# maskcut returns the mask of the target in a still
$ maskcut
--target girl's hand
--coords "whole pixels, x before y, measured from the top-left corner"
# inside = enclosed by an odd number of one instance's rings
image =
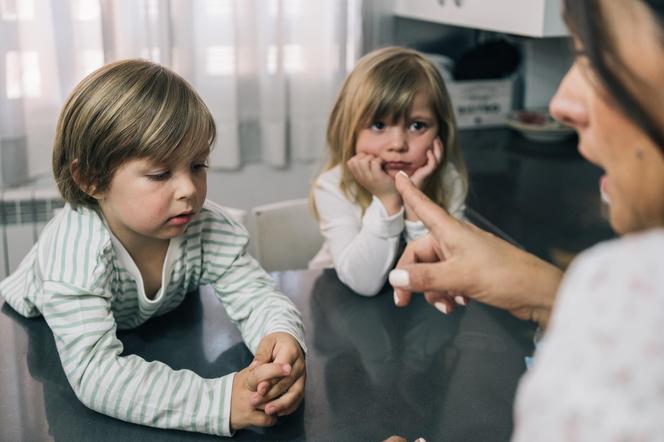
[[[425,181],[438,167],[444,158],[444,151],[442,142],[438,136],[434,141],[433,145],[433,149],[426,152],[427,158],[427,163],[415,171],[410,178],[412,183],[419,189],[422,189]],[[406,219],[410,221],[418,221],[419,219],[413,210],[404,202],[406,215]]]
[[[383,170],[382,165],[383,161],[379,158],[365,153],[358,153],[347,162],[348,168],[357,182],[369,192],[380,200],[387,211],[388,215],[392,215],[398,212],[401,208],[401,198],[395,186],[393,178]]]
[[[433,145],[433,149],[426,151],[427,159],[426,164],[416,170],[410,178],[412,182],[418,189],[422,189],[425,181],[437,168],[444,158],[444,151],[442,142],[438,136],[434,141]]]

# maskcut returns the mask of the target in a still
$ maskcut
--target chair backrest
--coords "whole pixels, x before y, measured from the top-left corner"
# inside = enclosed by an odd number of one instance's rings
[[[253,224],[252,228],[254,247],[254,255],[267,272],[301,269],[305,269],[310,261],[322,246],[323,240],[318,224],[309,211],[307,198],[302,198],[254,207],[251,211]]]

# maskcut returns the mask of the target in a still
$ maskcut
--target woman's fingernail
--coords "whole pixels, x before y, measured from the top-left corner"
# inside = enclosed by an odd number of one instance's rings
[[[464,306],[466,305],[466,302],[463,296],[455,296],[454,298],[455,302],[459,305]]]
[[[398,295],[396,291],[395,290],[393,294],[394,298],[394,301],[395,305],[399,306],[399,299]]]
[[[425,442],[427,441],[423,438],[419,438],[414,441],[416,442]]]
[[[405,177],[406,179],[410,179],[407,173],[402,170],[399,170],[396,175],[401,175]]]
[[[448,313],[448,308],[446,304],[442,302],[436,302],[435,304],[434,302],[434,307],[443,313],[447,315]]]
[[[389,274],[389,280],[390,284],[394,287],[409,287],[409,275],[407,271],[402,269],[394,269]]]

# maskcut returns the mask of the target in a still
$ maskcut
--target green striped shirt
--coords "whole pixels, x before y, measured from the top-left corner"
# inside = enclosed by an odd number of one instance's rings
[[[14,272],[0,283],[0,293],[16,311],[27,317],[43,315],[52,330],[65,373],[78,398],[87,406],[97,411],[126,421],[163,428],[171,428],[230,436],[230,403],[234,373],[216,379],[204,379],[189,370],[174,370],[159,361],[148,362],[135,355],[120,356],[123,346],[116,336],[116,329],[136,328],[152,317],[171,311],[182,302],[187,293],[203,285],[210,285],[240,331],[247,346],[254,353],[261,338],[271,332],[282,331],[292,334],[305,350],[303,323],[299,312],[289,299],[277,291],[273,280],[246,251],[248,236],[245,229],[231,219],[215,204],[207,201],[203,209],[191,222],[184,233],[170,242],[163,267],[162,286],[152,300],[146,297],[138,268],[122,245],[109,231],[102,217],[94,210],[82,207],[74,210],[67,204],[44,229],[38,241]]]

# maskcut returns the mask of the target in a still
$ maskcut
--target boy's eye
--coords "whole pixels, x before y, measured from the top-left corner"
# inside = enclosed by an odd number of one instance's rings
[[[421,131],[427,128],[428,127],[426,123],[421,121],[416,121],[412,123],[411,122],[410,129],[416,131]]]
[[[203,161],[205,162],[199,162],[192,164],[192,170],[195,171],[203,171],[208,168],[208,164],[207,161]]]
[[[166,179],[170,176],[170,171],[163,171],[165,172],[161,172],[152,174],[148,174],[147,176],[150,180],[157,181],[162,181]]]

